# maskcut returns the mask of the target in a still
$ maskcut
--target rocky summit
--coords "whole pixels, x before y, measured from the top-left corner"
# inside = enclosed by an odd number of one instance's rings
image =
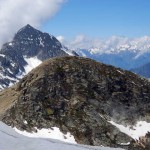
[[[0,89],[2,89],[11,85],[15,83],[32,69],[43,61],[49,58],[54,57],[67,56],[68,52],[72,55],[76,55],[75,53],[70,51],[65,47],[53,36],[47,33],[44,33],[36,29],[29,25],[26,25],[26,26],[22,28],[18,31],[14,37],[11,42],[5,43],[2,47],[0,51]]]
[[[115,67],[102,64],[90,59],[78,57],[65,56],[67,57],[56,58],[50,59],[41,64],[40,66],[34,69],[17,84],[14,86],[5,90],[0,93],[0,119],[7,124],[22,130],[26,130],[29,132],[37,130],[33,127],[42,128],[59,127],[64,134],[69,131],[75,138],[77,142],[82,144],[97,145],[116,147],[121,147],[123,143],[127,143],[131,141],[131,137],[123,133],[110,122],[113,121],[119,124],[128,125],[134,125],[139,120],[145,120],[150,122],[150,113],[149,109],[150,105],[150,84],[147,80],[143,79],[132,73]]]

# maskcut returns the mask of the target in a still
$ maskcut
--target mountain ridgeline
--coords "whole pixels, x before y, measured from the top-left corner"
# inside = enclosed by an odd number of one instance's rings
[[[119,124],[130,125],[134,125],[139,120],[143,120],[150,121],[149,109],[150,105],[149,101],[150,99],[150,83],[146,80],[139,77],[133,73],[116,68],[115,67],[102,64],[90,59],[78,57],[65,56],[67,57],[52,58],[44,62],[38,67],[34,69],[17,84],[14,86],[5,90],[0,93],[0,119],[7,124],[22,130],[35,131],[35,127],[40,129],[42,128],[59,127],[65,134],[68,130],[73,135],[78,143],[85,144],[118,147],[122,146],[122,143],[127,143],[133,140],[129,136],[121,132],[115,126],[111,124],[111,120]]]
[[[144,77],[149,78],[150,78],[150,63],[148,63],[138,68],[132,69],[131,71],[136,73]]]
[[[29,72],[24,68],[29,65],[30,65],[28,61],[27,60],[31,58],[35,59],[37,61],[41,62],[49,58],[53,57],[57,57],[66,56],[68,55],[67,51],[70,51],[65,47],[53,36],[48,34],[49,33],[44,33],[36,29],[29,25],[26,25],[26,26],[19,30],[16,34],[11,42],[5,43],[2,47],[0,51],[0,79],[0,89],[2,89],[11,85],[18,81],[23,76]],[[77,54],[74,52],[70,52],[73,56]],[[33,65],[37,66],[39,63],[37,65],[35,62],[31,62],[36,64]],[[30,71],[32,69],[32,65],[31,67]]]

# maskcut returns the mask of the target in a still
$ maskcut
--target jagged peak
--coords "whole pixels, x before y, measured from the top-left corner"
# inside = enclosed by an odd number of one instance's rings
[[[35,35],[37,35],[43,33],[29,24],[27,24],[27,25],[23,27],[18,31],[14,37],[14,40],[22,38],[27,38],[32,36]]]
[[[34,28],[29,24],[28,24],[24,27],[29,28]]]
[[[22,29],[32,29],[30,28],[35,29],[34,27],[29,24],[25,25]]]
[[[40,31],[38,30],[29,24],[28,24],[26,25],[20,29],[17,33],[18,35],[18,33],[30,31],[30,32],[33,31]]]

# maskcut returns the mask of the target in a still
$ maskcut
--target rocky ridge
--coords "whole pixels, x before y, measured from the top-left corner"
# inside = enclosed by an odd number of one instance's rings
[[[69,131],[75,138],[78,143],[93,145],[99,145],[117,147],[123,146],[120,143],[127,143],[132,140],[130,137],[119,131],[119,129],[112,125],[109,121],[112,120],[117,123],[127,125],[133,125],[139,120],[145,120],[150,122],[149,112],[150,88],[150,83],[146,80],[141,78],[130,72],[96,62],[90,59],[75,57],[64,57],[58,58],[50,59],[39,66],[22,79],[18,84],[13,87],[5,90],[0,93],[0,101],[1,105],[4,109],[0,111],[1,120],[7,124],[18,128],[22,130],[33,131],[37,128],[49,128],[55,126],[59,127],[64,132]],[[10,103],[12,105],[6,106],[6,102]],[[24,124],[26,120],[27,124]],[[9,90],[12,92],[7,92]],[[13,93],[15,94],[8,94]]]

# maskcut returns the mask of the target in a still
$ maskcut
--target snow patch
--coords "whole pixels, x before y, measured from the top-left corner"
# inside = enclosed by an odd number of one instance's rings
[[[5,57],[5,55],[4,54],[0,54],[1,57]]]
[[[9,79],[11,81],[19,81],[17,79],[10,77],[6,75],[6,76],[1,73],[0,74],[0,79]]]
[[[26,120],[24,120],[24,124],[28,124]]]
[[[120,143],[120,145],[126,146],[130,144],[130,142],[126,143]]]
[[[15,63],[11,62],[11,66],[14,67],[15,67]]]
[[[121,74],[125,74],[119,70],[116,71],[120,73]]]
[[[10,87],[14,85],[14,83],[10,82],[8,87]]]
[[[25,75],[26,74],[19,69],[19,71],[17,75],[15,76],[19,79],[22,79]]]
[[[134,139],[138,139],[137,140],[140,138],[138,137],[145,136],[147,132],[150,132],[150,123],[149,123],[145,121],[141,121],[137,122],[135,126],[128,126],[126,127],[122,125],[116,123],[112,121],[110,121],[108,122],[115,126],[122,132],[128,135]]]
[[[73,52],[70,50],[69,50],[63,46],[62,46],[61,50],[62,50],[68,54],[68,55],[73,56],[74,56]]]
[[[9,68],[7,69],[9,73],[13,74],[13,73]]]
[[[10,42],[9,45],[10,46],[14,45]]]
[[[44,47],[44,43],[41,37],[37,38],[40,40],[40,44],[43,48]]]
[[[30,133],[25,131],[21,131],[16,128],[14,128],[17,133],[18,131],[18,133],[28,137],[41,138],[48,138],[55,139],[65,142],[77,144],[76,143],[74,136],[72,135],[68,132],[66,133],[68,134],[63,134],[60,130],[60,129],[56,127],[52,127],[52,129],[46,129],[42,128],[44,129],[40,129],[34,128],[38,131],[36,132],[34,132]],[[24,121],[25,124],[27,124],[27,121]]]
[[[25,71],[26,74],[30,72],[32,69],[36,67],[42,63],[43,62],[36,57],[32,57],[30,58],[24,57],[24,58],[28,65],[27,65],[24,67]]]

